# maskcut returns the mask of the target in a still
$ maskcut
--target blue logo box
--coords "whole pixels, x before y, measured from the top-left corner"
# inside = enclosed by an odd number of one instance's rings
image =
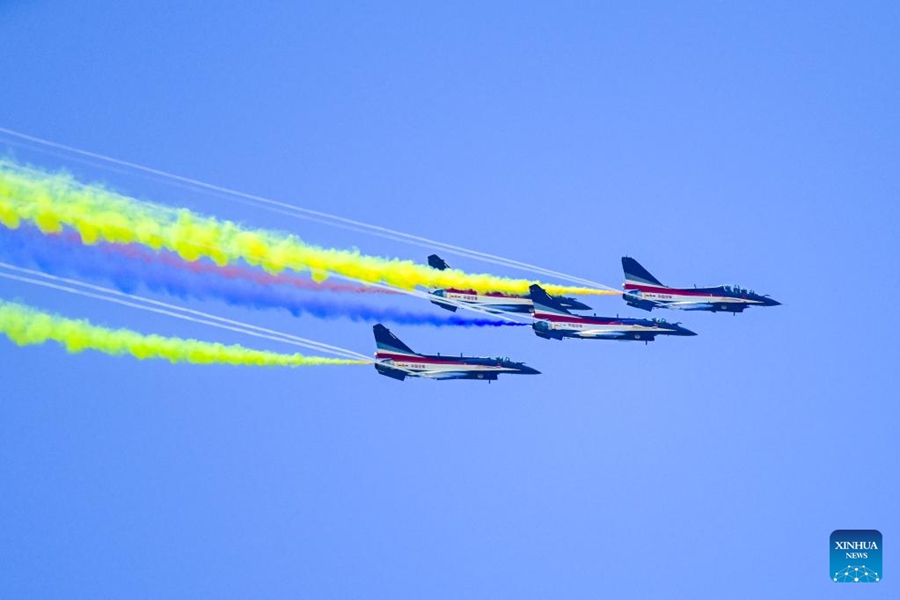
[[[833,581],[844,583],[870,583],[879,582],[883,576],[882,569],[883,565],[882,552],[882,534],[876,530],[835,530],[830,536],[830,576]]]

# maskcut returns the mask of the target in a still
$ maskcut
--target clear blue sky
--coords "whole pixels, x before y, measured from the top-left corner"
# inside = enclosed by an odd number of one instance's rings
[[[785,306],[738,315],[676,314],[700,336],[641,344],[539,340],[528,331],[396,330],[416,350],[512,355],[544,371],[541,377],[509,377],[497,383],[394,381],[367,368],[280,370],[179,366],[88,354],[69,356],[55,346],[20,349],[0,340],[0,598],[844,598],[849,590],[828,580],[828,537],[833,529],[874,528],[885,534],[885,580],[865,589],[870,598],[899,596],[900,505],[897,376],[898,218],[900,114],[900,6],[890,2],[625,3],[342,6],[335,4],[209,3],[77,2],[0,3],[0,125],[153,167],[619,285],[621,255],[637,256],[663,281],[678,284],[736,283],[770,293]],[[141,196],[296,232],[310,241],[421,260],[421,249],[275,216],[227,201],[98,170],[92,173]],[[3,281],[0,295],[111,325],[231,341],[239,338]],[[369,326],[238,310],[208,302],[196,306],[371,353]],[[642,314],[608,297],[593,302],[598,313]],[[486,265],[459,259],[453,265],[477,271]]]

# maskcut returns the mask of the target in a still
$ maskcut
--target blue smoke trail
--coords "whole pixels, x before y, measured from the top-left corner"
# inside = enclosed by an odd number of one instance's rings
[[[0,229],[0,254],[6,261],[35,268],[54,275],[79,277],[108,282],[125,293],[134,293],[142,288],[157,293],[162,292],[179,298],[200,300],[217,299],[231,305],[259,309],[283,309],[295,316],[309,315],[321,319],[349,318],[354,321],[378,322],[383,321],[409,325],[469,327],[521,326],[525,324],[496,319],[438,315],[389,307],[377,307],[354,301],[336,300],[336,295],[304,294],[289,286],[261,285],[216,273],[214,269],[196,270],[173,268],[173,261],[185,262],[173,255],[143,253],[140,258],[134,258],[112,246],[86,246],[79,243],[77,237],[62,235],[43,235],[34,227],[22,227],[17,230]]]

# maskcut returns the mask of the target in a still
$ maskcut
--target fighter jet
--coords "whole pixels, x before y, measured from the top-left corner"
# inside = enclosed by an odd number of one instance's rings
[[[600,339],[624,341],[654,341],[657,335],[693,336],[697,334],[676,323],[670,323],[662,319],[644,319],[574,315],[558,304],[539,285],[531,285],[531,293],[534,303],[534,319],[533,328],[536,335],[543,338],[562,340],[566,338]]]
[[[432,303],[451,311],[456,311],[459,304],[470,305],[491,312],[529,313],[533,312],[533,304],[529,295],[518,295],[495,292],[481,293],[477,291],[449,288],[432,290],[430,294],[433,298]],[[590,307],[570,297],[555,297],[567,310],[590,310]],[[451,267],[435,253],[428,257],[428,265],[438,270],[445,270]]]
[[[761,295],[741,287],[725,285],[715,287],[697,288],[673,288],[664,285],[633,258],[623,256],[622,261],[625,278],[623,298],[627,304],[650,312],[654,308],[663,308],[692,311],[731,312],[736,314],[751,306],[777,306],[781,304],[767,295]]]
[[[540,374],[538,370],[528,367],[523,363],[511,361],[508,357],[504,358],[477,357],[430,355],[420,354],[413,351],[387,328],[377,323],[373,328],[377,347],[375,367],[378,373],[401,381],[408,377],[421,377],[441,380],[450,379],[497,380],[500,374]]]

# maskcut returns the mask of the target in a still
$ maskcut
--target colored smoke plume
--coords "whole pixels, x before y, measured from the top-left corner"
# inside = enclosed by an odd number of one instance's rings
[[[18,228],[22,221],[34,222],[43,233],[59,233],[67,226],[77,231],[85,244],[108,242],[123,244],[140,244],[156,250],[165,249],[175,252],[185,260],[194,261],[204,256],[220,266],[241,261],[261,267],[271,274],[278,274],[288,268],[298,272],[309,271],[314,280],[323,281],[333,272],[357,281],[385,284],[408,290],[421,286],[432,288],[455,288],[525,294],[533,281],[482,274],[473,274],[454,269],[440,271],[411,261],[362,254],[355,250],[331,249],[305,243],[298,236],[268,230],[248,228],[234,222],[201,215],[184,208],[176,208],[138,200],[95,186],[82,185],[66,174],[53,174],[17,168],[7,162],[0,170],[0,223],[9,228]],[[550,294],[614,294],[618,293],[592,288],[541,283]]]
[[[24,226],[15,231],[0,230],[0,258],[22,266],[31,266],[51,275],[85,278],[110,284],[120,291],[131,294],[142,288],[157,293],[165,293],[182,299],[219,300],[231,305],[256,309],[283,309],[297,317],[307,315],[323,319],[347,318],[355,321],[388,322],[410,325],[469,327],[495,327],[525,325],[518,322],[488,318],[468,318],[437,311],[411,311],[391,306],[380,307],[330,294],[301,293],[292,285],[257,285],[255,277],[230,277],[235,272],[222,273],[223,268],[205,263],[187,262],[173,254],[153,251],[138,247],[103,244],[96,247],[85,246],[77,242],[77,235],[72,233],[44,235],[31,226]]]
[[[129,355],[141,360],[152,359],[164,359],[172,363],[217,364],[256,366],[284,366],[293,367],[306,366],[368,364],[364,361],[307,356],[249,349],[239,345],[230,345],[156,335],[148,335],[127,329],[113,329],[94,325],[87,321],[66,318],[32,308],[22,304],[0,300],[0,333],[19,346],[43,344],[51,341],[59,343],[70,353],[78,353],[87,350],[95,350],[113,356]]]

